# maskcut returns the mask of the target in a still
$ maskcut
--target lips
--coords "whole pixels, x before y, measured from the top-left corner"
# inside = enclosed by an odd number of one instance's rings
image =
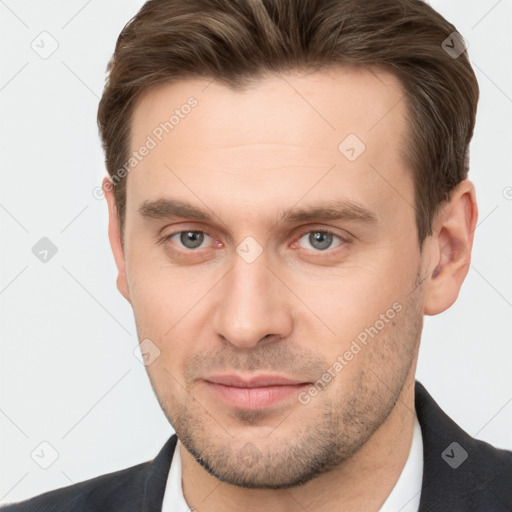
[[[204,380],[217,384],[221,384],[227,386],[243,388],[250,388],[274,386],[280,386],[304,384],[304,381],[296,380],[274,375],[262,375],[250,377],[245,377],[234,375],[219,375],[209,377]]]
[[[210,393],[230,407],[245,410],[259,410],[268,408],[286,399],[290,399],[294,394],[296,397],[303,388],[311,385],[311,383],[276,375],[243,376],[232,374],[225,374],[223,375],[215,375],[202,379]]]

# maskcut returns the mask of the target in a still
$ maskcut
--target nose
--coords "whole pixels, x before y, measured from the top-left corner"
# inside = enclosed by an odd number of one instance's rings
[[[289,295],[285,286],[268,267],[268,262],[264,252],[256,261],[248,263],[236,254],[233,267],[221,281],[218,291],[221,295],[214,315],[213,326],[215,333],[229,343],[239,348],[251,348],[264,340],[269,341],[289,336],[293,328],[292,304],[288,304]]]

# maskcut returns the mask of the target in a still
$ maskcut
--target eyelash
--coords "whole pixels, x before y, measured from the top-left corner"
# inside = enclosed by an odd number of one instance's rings
[[[305,250],[320,254],[329,254],[337,249],[341,249],[350,242],[350,238],[342,236],[334,231],[327,228],[317,229],[311,229],[311,228],[300,232],[296,239],[297,244],[303,236],[310,233],[319,233],[331,235],[340,239],[341,243],[333,249],[327,249],[323,251],[321,250],[307,249]],[[197,229],[183,229],[164,236],[158,240],[158,244],[164,243],[169,240],[174,236],[186,232],[202,233],[213,239],[215,238],[206,231]],[[189,254],[197,253],[202,249],[195,249],[181,248],[177,250],[182,250]]]

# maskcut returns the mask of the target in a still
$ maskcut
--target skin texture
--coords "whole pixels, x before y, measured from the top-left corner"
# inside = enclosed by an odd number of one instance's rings
[[[415,223],[413,177],[401,154],[408,128],[407,113],[401,85],[393,75],[381,70],[333,69],[268,76],[244,91],[234,91],[211,80],[187,80],[148,91],[137,103],[132,120],[132,150],[140,148],[161,122],[193,96],[198,103],[128,174],[124,248],[120,240],[113,193],[104,181],[109,210],[109,236],[118,271],[117,288],[133,307],[139,340],[150,339],[161,354],[147,366],[149,378],[164,413],[175,429],[181,442],[183,491],[188,504],[198,510],[255,510],[341,510],[377,510],[392,490],[407,459],[412,439],[414,412],[414,379],[423,315],[437,315],[453,304],[468,270],[477,212],[474,188],[468,179],[460,184],[435,218],[433,232],[420,251]],[[264,374],[279,375],[313,385],[331,368],[331,380],[305,404],[295,394],[260,410],[227,404],[214,395],[204,379],[219,373],[249,377]],[[373,223],[352,218],[281,222],[280,215],[284,210],[324,205],[333,201],[350,201],[373,213]],[[208,212],[211,218],[199,221],[184,215],[176,218],[147,218],[138,212],[142,203],[164,198],[185,201]],[[350,134],[356,134],[366,149],[352,162],[337,147]],[[372,325],[378,332],[355,352],[353,341]],[[201,231],[193,249],[178,232]],[[237,247],[259,256],[249,263]]]

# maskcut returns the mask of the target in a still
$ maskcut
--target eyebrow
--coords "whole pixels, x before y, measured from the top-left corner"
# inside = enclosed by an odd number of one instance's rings
[[[375,213],[361,205],[351,200],[326,201],[318,205],[313,205],[301,208],[290,208],[279,212],[276,223],[289,224],[302,222],[343,220],[368,224],[373,224],[377,222],[377,217]],[[198,221],[210,221],[215,215],[211,215],[208,211],[197,207],[187,202],[175,199],[161,198],[153,201],[146,200],[139,206],[138,211],[143,218],[157,220],[164,219],[185,218]]]

